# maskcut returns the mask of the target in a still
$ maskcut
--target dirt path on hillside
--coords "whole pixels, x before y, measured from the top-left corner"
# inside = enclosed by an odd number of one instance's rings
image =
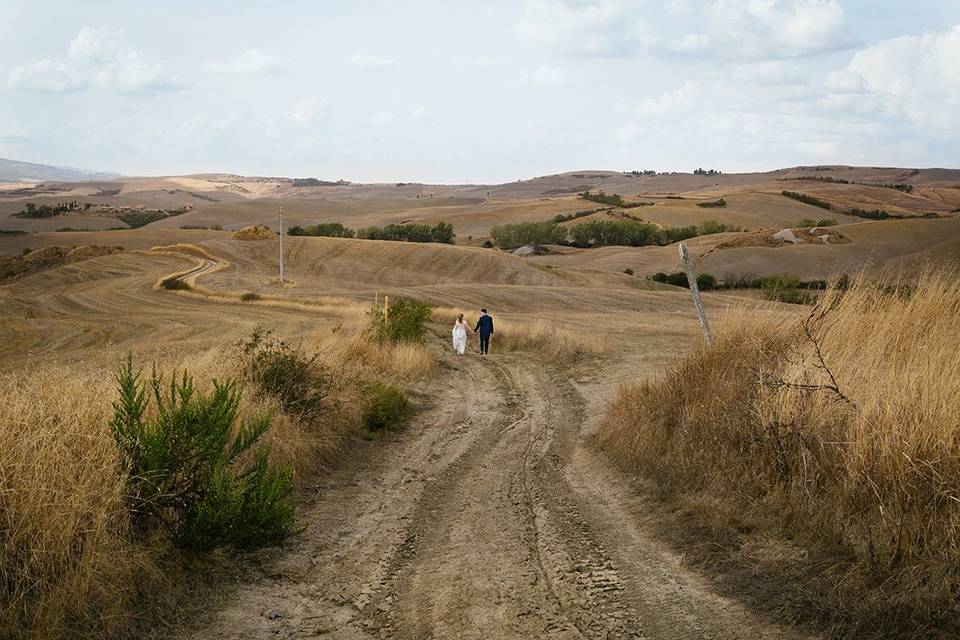
[[[488,358],[472,355],[460,358],[445,356],[447,391],[402,434],[373,446],[360,462],[325,479],[300,515],[307,529],[216,603],[206,617],[176,635],[193,640],[212,638],[584,638],[717,639],[796,638],[802,636],[756,616],[739,604],[713,592],[707,581],[683,565],[679,557],[651,536],[642,526],[642,501],[584,445],[585,401],[574,386],[539,363],[514,354],[496,354]]]

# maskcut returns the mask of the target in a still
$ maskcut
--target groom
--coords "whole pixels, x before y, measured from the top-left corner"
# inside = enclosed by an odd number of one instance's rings
[[[493,324],[493,318],[487,312],[487,308],[481,309],[481,315],[475,327],[474,331],[479,333],[480,339],[480,353],[485,356],[488,353],[490,337],[494,331]]]

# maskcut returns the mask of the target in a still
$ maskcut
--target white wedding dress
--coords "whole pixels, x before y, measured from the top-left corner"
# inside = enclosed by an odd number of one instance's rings
[[[466,321],[462,322],[456,321],[452,333],[454,350],[459,354],[463,355],[465,351],[467,336],[467,325]]]

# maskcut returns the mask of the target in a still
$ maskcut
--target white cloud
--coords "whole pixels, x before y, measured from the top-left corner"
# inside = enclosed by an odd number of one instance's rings
[[[203,64],[201,68],[205,72],[236,74],[266,74],[275,73],[280,70],[280,62],[274,57],[265,53],[260,48],[252,48],[228,60],[212,60]]]
[[[667,57],[708,55],[722,59],[776,59],[798,57],[852,48],[856,43],[839,0],[714,0],[696,9],[686,0],[673,0],[662,5],[662,10],[668,15],[685,23],[703,23],[702,29],[672,34],[662,26],[655,30],[647,24],[647,3],[628,0],[527,0],[521,17],[513,29],[521,40],[570,55],[593,56],[629,56],[646,53]]]
[[[706,10],[715,52],[728,57],[753,58],[788,58],[846,49],[855,46],[856,42],[847,23],[844,9],[838,0],[715,0]]]
[[[380,112],[373,117],[372,122],[375,125],[380,126],[384,126],[389,125],[395,122],[395,118],[394,114],[387,112]]]
[[[557,67],[541,66],[532,73],[532,83],[540,86],[559,85],[566,83],[566,75],[564,69]]]
[[[351,57],[351,61],[354,65],[364,69],[378,70],[390,68],[394,66],[394,61],[389,59],[374,55],[361,54],[357,53]]]
[[[66,61],[41,60],[23,64],[12,70],[9,80],[11,86],[32,91],[61,93],[82,90],[94,85],[107,87],[121,93],[152,93],[182,88],[186,84],[180,78],[167,74],[161,65],[142,51],[124,43],[124,30],[105,26],[97,29],[83,27],[69,45]]]
[[[627,2],[608,0],[527,0],[524,4],[523,16],[514,26],[514,32],[522,41],[547,47],[569,55],[590,56],[622,56],[634,54],[648,38],[646,27],[636,2]]]
[[[44,93],[65,93],[86,89],[87,83],[74,69],[62,62],[47,60],[40,60],[20,65],[12,70],[9,77],[9,83],[11,87]]]
[[[326,112],[327,108],[327,103],[323,100],[311,99],[313,100],[303,100],[296,103],[289,115],[290,119],[298,126],[306,126],[312,123]]]
[[[828,88],[837,93],[855,91],[858,82],[863,86],[862,92],[878,98],[885,112],[890,116],[907,118],[919,125],[932,127],[955,134],[960,127],[960,54],[960,23],[945,31],[928,33],[918,36],[906,36],[885,40],[857,52],[845,70],[828,78]]]

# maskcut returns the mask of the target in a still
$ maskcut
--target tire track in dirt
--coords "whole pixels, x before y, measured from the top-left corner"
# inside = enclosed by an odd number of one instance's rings
[[[643,500],[584,445],[583,426],[589,418],[583,396],[562,373],[517,353],[443,358],[448,374],[428,409],[403,433],[369,447],[356,464],[325,479],[301,513],[307,529],[284,548],[260,558],[262,568],[243,578],[208,618],[177,634],[183,638],[540,638],[796,638],[801,636],[750,614],[741,604],[715,595],[707,583],[643,527]]]

